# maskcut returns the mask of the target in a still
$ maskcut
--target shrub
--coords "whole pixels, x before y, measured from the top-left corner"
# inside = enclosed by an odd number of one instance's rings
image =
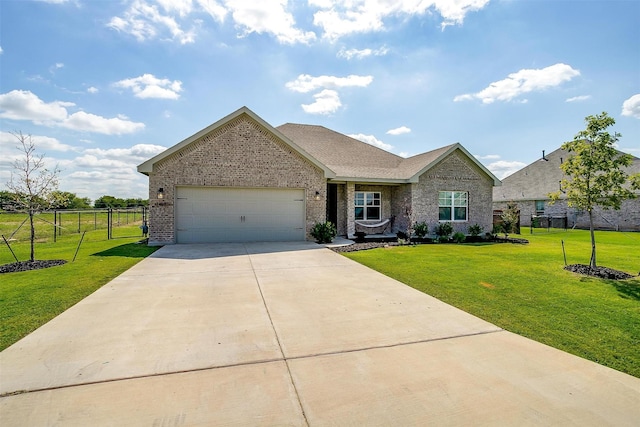
[[[473,224],[475,225],[469,226],[468,231],[470,235],[474,237],[478,236],[482,233],[483,229],[483,227],[478,224]]]
[[[334,224],[329,221],[322,223],[316,223],[309,234],[316,239],[317,243],[332,243],[333,239],[337,234],[337,230]]]
[[[423,238],[428,234],[428,226],[426,222],[419,222],[414,225],[414,232],[417,237],[422,239]]]
[[[466,237],[464,233],[460,232],[456,232],[453,236],[453,241],[456,243],[462,243],[465,241]]]
[[[453,226],[448,222],[442,222],[437,225],[434,230],[435,234],[440,238],[444,237],[444,238],[448,239],[449,237],[453,232]]]

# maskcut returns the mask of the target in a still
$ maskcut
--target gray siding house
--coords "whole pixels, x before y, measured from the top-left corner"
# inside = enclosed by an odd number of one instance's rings
[[[492,188],[501,182],[459,144],[454,144],[408,158],[403,158],[321,126],[292,124],[273,127],[247,108],[243,107],[138,166],[138,171],[149,177],[149,243],[157,245],[196,242],[279,241],[311,239],[309,232],[316,223],[330,220],[336,224],[340,235],[353,236],[356,231],[396,233],[407,229],[409,215],[415,222],[425,221],[433,228],[440,221],[451,221],[456,231],[466,232],[470,225],[479,224],[488,232],[492,225]]]
[[[550,204],[549,193],[555,192],[560,189],[560,181],[565,177],[559,166],[569,157],[569,153],[561,149],[558,149],[541,158],[502,180],[502,186],[493,189],[494,209],[499,210],[506,209],[508,203],[514,202],[520,211],[520,227],[530,227],[532,218],[540,217],[539,223],[545,224],[549,217],[554,224],[560,224],[565,217],[568,228],[589,229],[589,218],[587,213],[568,206],[566,199],[562,195],[560,200],[554,204]],[[598,208],[594,210],[594,224],[597,229],[627,231],[640,231],[640,199],[624,201],[620,210],[605,210]],[[640,173],[640,159],[634,157],[632,165],[625,170],[629,174]]]

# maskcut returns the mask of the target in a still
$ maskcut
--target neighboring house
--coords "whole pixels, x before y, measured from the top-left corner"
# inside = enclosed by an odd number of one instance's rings
[[[406,159],[320,126],[287,124],[274,128],[247,108],[243,107],[140,165],[138,171],[149,176],[150,207],[149,222],[149,243],[154,245],[193,242],[276,241],[311,239],[310,230],[317,223],[328,219],[336,224],[340,235],[353,236],[358,226],[367,231],[393,233],[407,230],[409,214],[415,222],[426,221],[432,229],[440,221],[452,221],[456,230],[465,233],[470,225],[478,224],[490,232],[492,224],[492,189],[500,181],[458,143]]]
[[[568,207],[566,198],[561,193],[561,199],[554,204],[550,204],[550,198],[548,194],[560,190],[560,181],[565,177],[560,167],[561,163],[569,157],[569,152],[559,149],[547,155],[543,153],[543,157],[502,180],[502,186],[493,189],[494,210],[502,210],[506,208],[508,203],[514,202],[520,211],[520,227],[531,227],[532,218],[539,218],[535,222],[545,227],[550,219],[553,226],[558,226],[566,219],[567,227],[589,229],[589,217],[587,212]],[[626,231],[640,231],[640,199],[625,200],[620,210],[605,210],[598,207],[594,211],[594,224],[596,229],[602,229]],[[629,174],[640,173],[640,160],[634,156],[632,165],[625,170]]]

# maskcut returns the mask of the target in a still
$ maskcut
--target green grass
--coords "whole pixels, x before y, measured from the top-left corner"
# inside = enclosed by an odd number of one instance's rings
[[[85,210],[87,211],[58,211],[56,221],[52,212],[46,212],[35,215],[34,220],[37,242],[54,242],[54,229],[57,231],[56,241],[60,236],[80,234],[84,231],[102,230],[102,234],[106,240],[108,223],[106,211]],[[0,212],[0,234],[20,242],[28,241],[30,237],[30,231],[27,213]],[[141,211],[125,210],[114,210],[112,222],[113,226],[112,237],[125,237],[124,230],[130,230],[130,226],[139,226],[143,223]],[[140,235],[139,231],[135,231],[134,235]],[[54,222],[59,226],[54,227]],[[126,231],[131,235],[131,231]]]
[[[122,235],[137,236],[110,240],[106,240],[105,230],[91,231],[87,232],[79,251],[75,262],[71,263],[80,239],[80,235],[59,236],[57,243],[37,243],[35,249],[36,259],[62,259],[70,261],[64,265],[40,270],[24,272],[0,274],[0,350],[7,347],[78,302],[153,252],[158,249],[135,243],[141,239],[141,232],[137,226],[119,228],[117,232]],[[29,242],[13,242],[11,247],[21,261],[29,259]],[[3,241],[0,250],[0,264],[10,263],[15,261]]]
[[[563,269],[564,264],[561,240],[564,240],[568,263],[588,264],[590,255],[589,231],[577,230],[547,232],[536,230],[532,236],[528,230],[514,237],[522,237],[531,241],[529,245],[506,244],[436,244],[392,247],[344,254],[348,257],[507,330],[635,376],[640,378],[640,278],[618,281],[591,278],[577,275]],[[596,232],[598,264],[637,275],[640,268],[640,233]]]

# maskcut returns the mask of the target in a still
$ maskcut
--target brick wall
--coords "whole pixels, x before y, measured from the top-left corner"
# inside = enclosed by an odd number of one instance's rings
[[[468,235],[468,227],[477,223],[483,227],[483,232],[490,232],[492,228],[492,205],[493,181],[479,168],[463,154],[456,151],[421,176],[418,184],[413,184],[411,195],[413,203],[414,222],[426,222],[429,226],[430,234],[438,223],[438,199],[439,191],[468,191],[468,221],[462,222],[453,222],[454,232],[461,232]]]
[[[325,221],[326,211],[326,181],[322,170],[314,165],[247,116],[242,115],[218,128],[170,156],[155,164],[149,176],[149,194],[150,198],[149,229],[150,244],[162,244],[175,243],[175,231],[174,202],[176,186],[242,187],[247,188],[274,187],[283,188],[304,188],[306,192],[306,216],[307,238],[310,239],[309,231],[317,221]],[[163,188],[164,196],[162,200],[157,199],[157,188]],[[320,200],[315,200],[316,191],[320,192]]]

